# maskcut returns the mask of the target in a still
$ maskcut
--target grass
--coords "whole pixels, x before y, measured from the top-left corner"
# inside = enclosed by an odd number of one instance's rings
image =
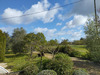
[[[6,54],[6,57],[4,62],[7,63],[8,67],[6,68],[10,69],[15,72],[15,71],[19,71],[24,67],[26,63],[27,63],[29,62],[24,59],[27,58],[27,55],[25,55],[21,54],[23,55],[16,54],[18,55],[12,54]]]

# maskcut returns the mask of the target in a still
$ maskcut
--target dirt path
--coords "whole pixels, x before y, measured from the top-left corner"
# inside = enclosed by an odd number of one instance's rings
[[[100,65],[87,60],[83,60],[75,57],[71,57],[71,58],[74,63],[74,68],[84,68],[88,71],[90,75],[100,75]]]
[[[7,63],[0,63],[0,66],[4,67],[4,68],[10,72],[12,72],[11,69],[6,69],[7,65]]]

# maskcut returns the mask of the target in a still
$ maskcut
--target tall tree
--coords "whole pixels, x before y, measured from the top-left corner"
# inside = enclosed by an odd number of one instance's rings
[[[4,33],[0,30],[0,61],[3,61],[4,59],[5,54],[6,42],[6,37]]]
[[[91,20],[87,20],[89,21],[85,24],[88,25],[84,27],[86,36],[86,41],[87,49],[90,51],[91,59],[96,62],[100,62],[100,27],[98,27],[98,35],[96,29],[95,22]]]
[[[24,51],[18,51],[22,49],[22,47],[23,45],[22,44],[24,38],[26,34],[26,31],[21,27],[22,28],[18,28],[14,29],[14,30],[13,34],[11,38],[12,40],[11,39],[12,43],[12,49],[14,53],[22,52]],[[21,47],[19,44],[21,44],[22,45]]]
[[[14,31],[12,35],[12,40],[13,44],[16,44],[18,42],[23,41],[24,36],[25,38],[26,33],[25,28],[24,30],[21,26],[21,28],[18,28],[14,29]]]
[[[38,42],[37,39],[36,34],[32,33],[30,33],[26,35],[24,39],[26,48],[29,50],[30,50],[30,55],[32,58],[32,55],[33,51],[36,46]]]

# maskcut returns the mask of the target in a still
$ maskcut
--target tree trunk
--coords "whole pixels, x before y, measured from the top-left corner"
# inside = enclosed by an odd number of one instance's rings
[[[42,68],[42,52],[41,54],[41,58],[40,67],[40,71]]]
[[[32,57],[32,51],[33,53],[32,48],[31,46],[31,51],[30,55],[31,53],[31,59]]]

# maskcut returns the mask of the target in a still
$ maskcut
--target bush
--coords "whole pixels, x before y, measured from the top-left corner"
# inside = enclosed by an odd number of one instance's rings
[[[89,75],[85,69],[77,69],[79,70],[75,70],[73,74],[74,75]]]
[[[36,75],[57,75],[57,73],[55,71],[51,70],[44,70],[39,73]]]
[[[56,55],[54,60],[50,61],[46,66],[47,69],[49,69],[53,70],[57,72],[57,75],[67,75],[65,74],[69,75],[71,73],[73,65],[73,63],[69,57],[68,55],[61,53],[60,53]]]
[[[72,57],[80,57],[81,55],[79,54],[81,53],[73,49],[68,45],[67,46],[63,46],[59,48],[59,52],[67,54]],[[59,47],[55,48],[58,49],[58,48]]]
[[[81,55],[79,51],[77,51],[73,50],[69,56],[74,57],[81,57]]]
[[[25,75],[36,75],[37,74],[39,70],[38,67],[33,64],[30,65],[23,69],[23,71],[19,74],[22,75],[20,74]]]
[[[91,60],[95,62],[100,63],[100,51],[93,51],[95,52],[91,52]]]
[[[41,62],[41,58],[37,58],[35,59],[36,61],[37,66],[40,68],[40,64],[42,66],[41,70],[43,70],[47,69],[46,66],[51,60],[47,58],[43,57],[42,60],[42,65]]]

